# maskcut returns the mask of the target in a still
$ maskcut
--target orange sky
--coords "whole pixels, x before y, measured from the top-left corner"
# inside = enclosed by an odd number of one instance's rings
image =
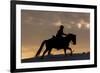
[[[58,30],[60,25],[64,25],[64,33],[72,33],[76,34],[76,40],[77,44],[75,45],[70,45],[70,46],[74,51],[74,53],[78,53],[89,52],[90,50],[90,27],[89,29],[90,23],[90,14],[88,13],[71,12],[60,12],[42,11],[26,10],[22,10],[21,13],[21,29],[22,27],[21,34],[22,32],[21,38],[22,46],[21,50],[22,48],[22,59],[25,58],[27,58],[34,57],[34,56],[39,48],[43,40],[46,40],[52,37],[52,35],[56,35],[56,34]],[[52,52],[52,54],[62,54],[64,53],[63,50],[59,50],[53,49]],[[42,52],[41,55],[43,52],[42,50]]]

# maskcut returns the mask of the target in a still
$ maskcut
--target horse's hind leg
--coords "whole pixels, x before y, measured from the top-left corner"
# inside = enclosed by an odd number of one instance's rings
[[[45,54],[48,50],[46,48],[45,51],[43,53],[42,58],[43,58]]]
[[[49,56],[51,53],[51,48],[48,53]]]

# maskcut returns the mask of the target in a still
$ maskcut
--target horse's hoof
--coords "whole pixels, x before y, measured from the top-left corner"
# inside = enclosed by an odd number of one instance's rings
[[[67,56],[67,54],[64,55]]]
[[[41,57],[42,60],[44,57]]]
[[[70,54],[71,56],[73,55],[71,54]]]

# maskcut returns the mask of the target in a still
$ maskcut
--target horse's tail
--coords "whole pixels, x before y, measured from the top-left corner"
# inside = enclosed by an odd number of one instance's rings
[[[46,40],[44,40],[41,45],[36,55],[37,57],[39,55],[43,47],[46,42]]]

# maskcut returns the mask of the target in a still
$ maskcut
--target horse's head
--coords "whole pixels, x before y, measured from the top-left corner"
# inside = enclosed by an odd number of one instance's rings
[[[68,39],[73,42],[74,45],[76,45],[76,35],[74,34],[69,33],[66,37]]]

